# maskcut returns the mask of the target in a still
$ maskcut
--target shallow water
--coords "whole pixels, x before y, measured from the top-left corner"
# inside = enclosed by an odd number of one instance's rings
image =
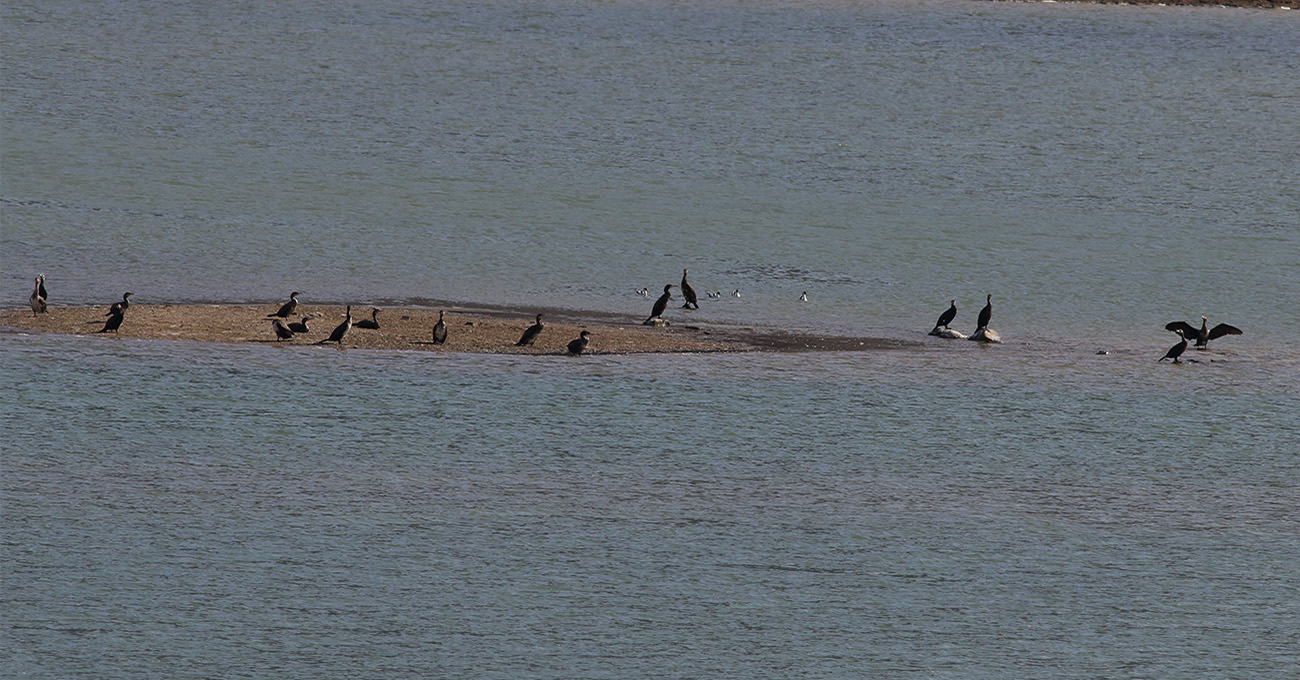
[[[743,291],[669,317],[678,322],[757,323],[923,341],[919,349],[852,353],[555,357],[460,356],[1,334],[3,476],[4,677],[1056,677],[1294,678],[1298,671],[1300,353],[1295,351],[1300,193],[1294,182],[1300,86],[1285,65],[1300,57],[1300,15],[1286,12],[948,2],[675,5],[670,3],[302,4],[232,8],[8,2],[4,9],[3,171],[0,175],[0,287],[16,306],[44,270],[55,304],[104,303],[131,289],[137,302],[272,301],[298,289],[308,303],[425,300],[647,313],[635,289],[673,283],[687,266],[699,290]],[[1174,340],[1162,324],[1203,314],[1246,329],[1177,366],[1154,362]],[[989,292],[1004,345],[990,347],[922,335],[954,296],[964,332]]]

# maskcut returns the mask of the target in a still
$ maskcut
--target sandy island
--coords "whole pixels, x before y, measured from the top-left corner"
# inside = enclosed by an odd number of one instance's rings
[[[585,329],[591,332],[588,354],[777,351],[860,351],[917,347],[922,344],[877,338],[829,336],[788,332],[777,329],[689,324],[689,320],[675,320],[667,327],[643,326],[625,316],[567,310],[447,306],[448,339],[444,345],[433,344],[431,333],[439,311],[429,307],[381,307],[378,330],[354,328],[344,337],[343,348],[546,355],[565,354],[567,345]],[[118,333],[97,333],[105,324],[107,306],[50,306],[46,314],[34,315],[30,309],[0,309],[0,326],[21,331],[37,331],[102,339],[125,338],[181,340],[235,344],[314,345],[327,338],[344,317],[344,306],[301,304],[288,321],[298,321],[307,314],[310,332],[278,342],[269,317],[280,304],[145,305],[136,303],[129,307]],[[544,330],[531,347],[515,347],[523,331],[532,324],[535,313],[544,313]],[[371,317],[370,306],[353,306],[353,322]]]

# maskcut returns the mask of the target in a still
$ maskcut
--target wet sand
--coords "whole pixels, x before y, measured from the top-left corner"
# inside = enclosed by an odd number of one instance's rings
[[[786,332],[781,329],[690,324],[688,320],[675,320],[667,327],[647,327],[628,317],[561,309],[521,309],[461,306],[445,307],[448,338],[445,345],[433,344],[431,331],[439,316],[436,307],[381,307],[378,330],[353,327],[342,343],[343,348],[543,355],[564,354],[568,344],[585,329],[591,332],[588,354],[777,351],[863,351],[912,347],[921,345],[879,338],[831,336]],[[278,342],[269,316],[279,308],[278,304],[131,305],[118,332],[96,333],[104,327],[107,306],[51,306],[46,314],[33,315],[30,309],[0,309],[0,328],[86,336],[88,341],[121,338],[181,340],[237,344],[317,345],[345,318],[343,306],[302,304],[287,321],[298,321],[307,314],[310,332]],[[545,328],[531,347],[514,346],[537,313],[543,313]],[[353,307],[353,322],[370,318],[371,307]]]

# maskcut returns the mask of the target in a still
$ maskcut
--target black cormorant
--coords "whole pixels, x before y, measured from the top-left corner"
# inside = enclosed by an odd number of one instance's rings
[[[697,294],[695,290],[687,281],[687,269],[683,269],[683,273],[680,286],[685,302],[682,307],[684,309],[699,309]]]
[[[372,308],[372,319],[368,320],[362,320],[355,323],[356,327],[365,329],[378,330],[380,326],[377,320],[377,315],[380,309],[376,308]]]
[[[986,300],[986,304],[980,311],[978,316],[976,334],[980,330],[986,328],[991,320],[992,312],[991,294],[988,294]]]
[[[951,300],[949,308],[939,316],[931,333],[936,335],[940,328],[948,329],[950,323],[954,320],[957,313],[957,308],[954,300]]]
[[[1180,342],[1171,347],[1162,358],[1158,359],[1158,362],[1168,359],[1172,359],[1173,363],[1180,363],[1179,356],[1187,349],[1187,339],[1181,328],[1174,331],[1180,338]]]
[[[666,309],[671,297],[670,289],[675,286],[672,284],[668,284],[664,286],[663,293],[656,301],[653,306],[652,311],[646,322],[648,323],[652,320],[661,316]]]
[[[535,323],[525,330],[518,342],[514,344],[517,346],[527,346],[532,345],[537,337],[543,329],[542,318],[543,314],[537,314]]]
[[[292,316],[298,305],[297,297],[301,294],[298,292],[292,292],[288,301],[280,306],[280,308],[273,314],[266,318],[278,317],[287,319],[291,314]]]
[[[336,342],[341,345],[343,339],[353,325],[350,309],[350,305],[346,306],[345,320],[335,328],[327,339],[320,341],[319,345],[326,342]]]
[[[1207,317],[1202,315],[1202,326],[1198,329],[1185,322],[1180,321],[1170,322],[1165,327],[1167,331],[1180,332],[1185,339],[1194,339],[1194,346],[1198,349],[1206,349],[1208,341],[1226,335],[1239,335],[1243,333],[1238,327],[1222,323],[1211,329],[1207,329]]]
[[[310,331],[307,325],[308,320],[312,317],[308,316],[302,316],[300,321],[289,323],[287,327],[291,331],[295,333],[306,333]]]
[[[570,341],[567,346],[567,354],[574,356],[581,355],[586,349],[588,345],[590,332],[586,330],[582,330],[579,338]]]
[[[272,326],[277,338],[277,342],[284,340],[294,338],[294,332],[287,327],[280,319],[277,318],[272,321]]]
[[[105,333],[110,331],[117,333],[124,319],[124,310],[118,310],[116,314],[111,314],[106,321],[105,326],[97,333]]]
[[[444,344],[447,338],[447,327],[444,319],[445,311],[440,310],[439,314],[439,318],[432,331],[432,336],[434,344]]]

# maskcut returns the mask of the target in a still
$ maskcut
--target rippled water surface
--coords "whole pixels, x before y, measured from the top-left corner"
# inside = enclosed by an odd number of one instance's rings
[[[966,678],[1293,678],[1300,674],[1300,353],[1294,349],[1300,276],[1300,152],[1300,13],[967,2],[787,3],[287,3],[238,7],[9,2],[1,10],[0,288],[15,307],[44,270],[54,304],[105,303],[132,289],[138,302],[269,301],[303,290],[305,302],[434,300],[646,314],[634,289],[672,283],[687,266],[700,290],[744,292],[669,315],[676,322],[760,323],[930,342],[899,351],[797,354],[517,357],[232,346],[0,333],[3,677]],[[1179,366],[1154,362],[1174,340],[1161,325],[1204,314],[1246,329]],[[965,331],[990,292],[1003,346],[931,340],[922,334],[955,296]]]

